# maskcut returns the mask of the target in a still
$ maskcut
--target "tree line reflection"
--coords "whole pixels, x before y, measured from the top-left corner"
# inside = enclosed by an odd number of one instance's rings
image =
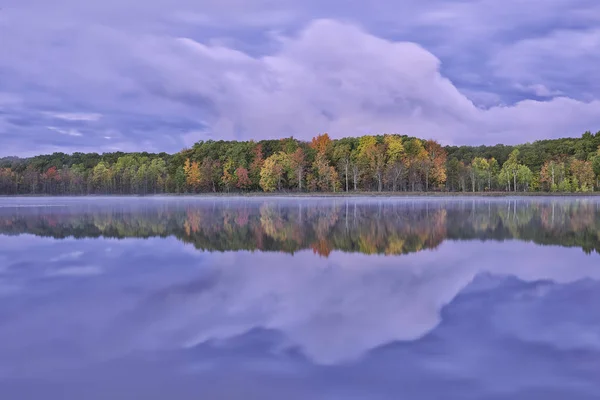
[[[25,234],[56,238],[127,238],[174,237],[200,250],[215,251],[236,251],[240,250],[277,251],[290,253],[311,248],[315,254],[326,257],[334,250],[372,254],[401,255],[438,247],[445,240],[523,240],[545,245],[556,245],[581,248],[587,253],[600,252],[600,203],[592,200],[581,199],[573,201],[537,201],[507,199],[486,201],[474,200],[396,202],[392,201],[363,202],[348,200],[335,200],[323,202],[269,200],[265,201],[229,202],[219,200],[212,202],[166,202],[101,206],[84,205],[65,207],[24,209],[0,214],[0,234],[14,235]]]

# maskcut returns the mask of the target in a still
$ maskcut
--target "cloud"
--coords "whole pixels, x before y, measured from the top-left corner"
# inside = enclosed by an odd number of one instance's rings
[[[77,137],[83,136],[84,135],[80,132],[74,129],[70,129],[66,130],[67,129],[62,129],[55,127],[47,127],[48,129],[59,133],[65,135]]]
[[[520,90],[526,93],[530,93],[535,95],[539,97],[554,97],[559,96],[564,94],[559,91],[550,89],[544,85],[540,84],[532,84],[527,86],[520,84],[516,84],[515,87]]]
[[[515,81],[525,87],[538,88],[542,93],[536,95],[545,96],[555,92],[545,88],[550,87],[576,99],[588,99],[597,98],[600,94],[600,85],[593,77],[600,62],[600,29],[581,30],[570,29],[553,31],[543,36],[519,40],[499,50],[491,60],[490,65],[496,75],[505,79]]]
[[[409,0],[348,6],[336,0],[330,3],[281,1],[276,7],[264,1],[195,2],[152,0],[141,9],[135,0],[101,2],[87,8],[69,0],[61,0],[61,8],[39,1],[8,4],[1,21],[8,56],[0,59],[0,69],[6,78],[0,84],[0,133],[3,143],[0,154],[31,154],[44,151],[98,151],[121,150],[176,151],[197,139],[258,139],[292,135],[305,139],[325,130],[336,137],[369,133],[396,132],[436,139],[449,144],[514,143],[550,137],[574,136],[600,127],[596,100],[600,93],[592,79],[596,58],[598,4],[587,0],[551,0],[541,9],[536,3],[506,2],[501,7],[489,0],[479,0],[467,3],[434,1],[427,4]],[[47,126],[83,134],[79,138],[71,135],[47,135]],[[555,112],[562,104],[568,104],[569,114]],[[558,17],[568,15],[569,27]]]
[[[164,72],[164,80],[148,82],[148,90],[157,92],[156,84],[163,88],[162,95],[172,100],[202,99],[212,106],[213,113],[207,117],[207,124],[214,137],[247,139],[258,136],[272,138],[291,135],[306,139],[319,132],[327,131],[335,137],[386,132],[395,132],[436,139],[446,143],[519,143],[525,138],[529,140],[577,135],[600,125],[599,102],[583,102],[564,97],[543,101],[526,100],[510,105],[499,105],[484,109],[478,108],[449,80],[440,73],[440,60],[415,43],[390,41],[373,36],[354,26],[330,20],[320,20],[312,23],[297,36],[280,38],[281,48],[277,53],[262,57],[252,57],[240,51],[218,46],[210,46],[183,38],[174,43],[154,42],[145,50],[152,54],[169,47],[168,57],[144,57],[156,69]],[[539,96],[552,94],[541,85],[528,87]],[[202,72],[195,68],[202,64]]]
[[[98,121],[102,117],[101,114],[93,113],[65,113],[45,112],[44,114],[51,117],[63,120],[70,121]]]

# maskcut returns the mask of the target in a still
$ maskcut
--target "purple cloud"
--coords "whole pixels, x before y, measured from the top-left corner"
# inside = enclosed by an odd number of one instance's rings
[[[598,43],[595,27],[600,17],[600,4],[587,0],[556,0],[523,4],[514,0],[499,5],[488,0],[457,2],[378,1],[376,5],[345,6],[338,0],[328,3],[283,1],[274,7],[265,1],[147,1],[106,1],[85,5],[71,0],[53,2],[9,0],[0,14],[3,54],[0,58],[0,155],[26,155],[56,151],[176,151],[201,139],[259,139],[292,135],[305,139],[325,130],[335,137],[373,133],[396,132],[440,140],[447,144],[514,143],[552,137],[574,136],[600,127],[600,87],[593,81]]]

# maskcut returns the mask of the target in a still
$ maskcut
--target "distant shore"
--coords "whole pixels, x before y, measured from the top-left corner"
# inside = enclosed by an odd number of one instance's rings
[[[232,192],[228,193],[224,192],[219,192],[213,193],[205,192],[203,193],[155,193],[142,195],[132,194],[103,194],[69,195],[29,194],[15,195],[0,195],[0,198],[31,198],[38,197],[42,198],[63,197],[225,197],[299,197],[314,198],[331,197],[335,198],[340,197],[369,197],[392,198],[419,197],[434,197],[438,198],[449,197],[591,197],[600,196],[600,192],[562,193],[540,192],[309,192]]]

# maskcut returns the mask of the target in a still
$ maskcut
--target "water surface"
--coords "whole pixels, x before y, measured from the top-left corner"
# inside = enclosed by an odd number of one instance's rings
[[[533,399],[600,399],[600,316],[595,307],[600,303],[600,202],[594,198],[477,199],[255,198],[0,198],[0,398],[5,399],[217,399]]]

